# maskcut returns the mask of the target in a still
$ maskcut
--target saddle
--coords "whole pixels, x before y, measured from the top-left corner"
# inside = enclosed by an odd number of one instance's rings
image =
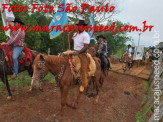
[[[18,58],[19,59],[25,58],[26,56],[25,52],[23,51],[22,51]]]
[[[22,52],[18,58],[19,60],[19,66],[23,64],[25,64],[25,66],[29,66],[32,61],[32,57],[31,50],[29,48],[25,47],[24,48]],[[12,69],[13,65],[13,57],[12,59],[13,54],[12,47],[8,45],[0,45],[0,47],[4,53],[5,58],[8,63],[9,67],[11,67]]]
[[[71,57],[71,60],[69,60],[71,71],[73,75],[75,78],[76,79],[81,77],[81,65],[82,59],[78,56],[81,55],[86,55],[88,64],[88,71],[87,73],[88,77],[94,76],[96,69],[96,65],[94,60],[90,54],[88,53],[85,53],[81,54],[74,56]],[[72,54],[72,53],[76,51],[67,50],[69,51],[67,51],[62,53],[62,57],[64,54],[64,56],[68,56]]]

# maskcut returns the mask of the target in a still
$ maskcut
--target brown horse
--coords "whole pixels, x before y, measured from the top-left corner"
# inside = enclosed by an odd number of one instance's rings
[[[68,102],[67,99],[68,92],[71,85],[76,84],[76,80],[77,82],[76,78],[75,80],[71,72],[71,70],[68,57],[64,57],[52,55],[48,55],[38,54],[35,59],[33,64],[33,68],[34,72],[33,71],[33,76],[31,84],[31,91],[33,87],[39,87],[41,80],[47,75],[48,71],[52,73],[55,77],[57,81],[60,88],[61,94],[61,115],[63,115],[65,105],[66,105],[73,108],[77,108],[78,103],[82,93],[79,90],[79,93],[75,102],[75,103]],[[100,75],[96,75],[98,74],[98,69],[96,73],[95,71],[96,76],[95,74],[94,78],[96,85],[96,99],[98,102],[99,83]]]
[[[124,73],[128,68],[130,71],[131,66],[132,68],[132,63],[131,59],[129,55],[129,53],[124,53],[122,57],[123,62],[122,66]]]
[[[99,59],[100,61],[100,58],[98,57],[96,57],[97,52],[96,54],[96,48],[94,47],[90,47],[88,51],[86,51],[90,54],[91,54],[92,57],[95,57]],[[110,67],[110,63],[108,59],[106,57],[107,61],[107,65],[105,69],[104,74],[106,76],[108,76],[109,69]],[[101,61],[100,65],[101,63],[101,67],[102,67],[103,63]],[[100,69],[101,69],[102,68],[100,68]]]

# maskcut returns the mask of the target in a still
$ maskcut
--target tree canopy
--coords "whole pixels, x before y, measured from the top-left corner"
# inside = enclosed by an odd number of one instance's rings
[[[61,51],[63,50],[67,50],[68,48],[67,34],[68,33],[64,32],[60,36],[52,40],[50,40],[49,36],[49,32],[46,31],[44,32],[39,31],[35,32],[30,32],[29,29],[26,32],[25,41],[25,45],[32,49],[39,51],[37,52],[47,53],[49,47],[51,50],[51,54],[56,54]],[[45,25],[49,25],[53,17],[45,16],[45,13],[37,12],[32,13],[29,11],[27,12],[20,12],[14,13],[15,17],[19,17],[25,24],[30,24],[30,28],[31,28],[35,25],[41,26],[43,27]],[[114,54],[120,49],[122,49],[124,46],[125,48],[125,44],[129,39],[130,41],[130,37],[128,37],[127,32],[116,32],[116,34],[114,35],[110,32],[96,32],[95,35],[95,37],[100,34],[102,34],[106,37],[109,44],[111,48],[111,53]],[[2,30],[1,28],[0,30],[0,43],[5,41],[5,42],[9,40],[9,39]],[[13,2],[12,0],[12,5],[18,4],[20,6],[24,6],[26,5],[28,1],[27,0],[23,1],[19,0],[14,0]],[[116,27],[117,29],[119,25],[124,25],[127,23],[123,23],[119,21],[116,21]],[[74,22],[74,24],[77,18],[72,16],[70,18],[69,16],[69,21]],[[96,21],[96,25],[100,25],[100,21],[99,23],[95,16],[94,20]],[[107,24],[109,25],[113,22],[111,20],[107,18],[108,22]],[[0,23],[1,27],[3,25],[1,15],[0,18]],[[46,2],[45,0],[41,0],[41,3],[42,1],[44,5]],[[74,32],[70,32],[70,36],[71,38]],[[57,4],[62,0],[57,0],[56,3]],[[37,1],[32,0],[29,2],[35,2]],[[55,2],[51,0],[49,3]],[[89,19],[87,19],[87,23],[89,23]],[[112,17],[111,16],[110,13],[108,16]],[[95,1],[98,2],[97,0]],[[53,16],[55,13],[54,11],[54,13]]]

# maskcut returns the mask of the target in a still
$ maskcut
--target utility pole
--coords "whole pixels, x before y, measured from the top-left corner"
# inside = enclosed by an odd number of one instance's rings
[[[140,35],[143,33],[138,33],[139,35],[138,46],[139,46],[140,39]]]

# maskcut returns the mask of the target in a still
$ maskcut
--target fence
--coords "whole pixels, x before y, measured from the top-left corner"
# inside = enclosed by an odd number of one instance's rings
[[[149,120],[147,121],[150,122],[163,122],[163,66],[162,60],[157,62],[162,62],[159,64],[154,63],[151,68],[151,71],[149,79],[149,85],[150,83],[148,90],[146,92],[147,98],[145,102],[141,107],[141,111],[143,111],[143,115],[150,116]],[[157,96],[156,94],[157,92]]]

